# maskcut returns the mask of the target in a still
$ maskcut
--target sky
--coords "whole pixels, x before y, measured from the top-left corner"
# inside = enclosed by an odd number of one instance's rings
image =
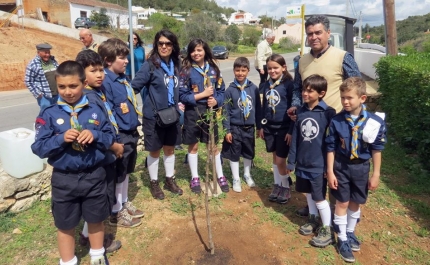
[[[279,18],[286,15],[287,7],[299,6],[305,4],[306,15],[311,14],[329,14],[346,16],[347,12],[347,1],[350,1],[349,7],[349,17],[355,17],[355,12],[359,16],[360,10],[362,14],[363,27],[367,23],[371,26],[378,26],[384,24],[383,7],[383,0],[292,0],[288,1],[282,0],[215,0],[219,6],[231,7],[237,10],[243,10],[252,14],[256,17],[262,15]],[[396,20],[403,20],[409,16],[422,15],[430,13],[430,0],[395,0],[395,8]],[[287,23],[293,23],[298,20],[287,20]]]

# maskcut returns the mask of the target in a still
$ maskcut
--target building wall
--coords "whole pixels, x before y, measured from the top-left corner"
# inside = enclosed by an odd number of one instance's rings
[[[293,25],[287,24],[283,24],[281,25],[272,32],[275,34],[275,43],[279,43],[279,39],[286,37],[290,39],[293,43],[300,44],[301,42],[302,27],[300,23],[298,23]]]
[[[128,27],[129,22],[128,21],[129,16],[128,15],[128,10],[123,10],[125,11],[119,10],[106,8],[107,11],[106,14],[110,19],[110,23],[112,27],[116,28],[119,26],[120,28],[124,28],[124,26]],[[81,12],[85,12],[87,13],[87,17],[90,17],[92,11],[100,12],[101,7],[94,7],[70,3],[70,11],[71,25],[73,26],[75,20],[79,17],[81,17]],[[133,24],[137,25],[137,18],[134,14],[133,17]]]
[[[24,10],[25,15],[32,18],[37,18],[36,11],[37,8],[41,8],[42,12],[47,12],[47,20],[52,23],[68,26],[71,26],[70,22],[69,3],[65,0],[23,0],[23,4]]]

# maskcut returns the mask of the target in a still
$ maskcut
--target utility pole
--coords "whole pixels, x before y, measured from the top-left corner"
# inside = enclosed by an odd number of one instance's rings
[[[395,56],[398,54],[397,39],[396,23],[395,16],[395,1],[393,0],[383,0],[384,10],[384,17],[385,31],[386,53],[387,55],[391,55]]]
[[[358,44],[361,44],[362,36],[362,11],[360,11],[360,15],[359,19],[360,21],[359,25],[358,40]]]
[[[350,0],[346,0],[346,17],[349,17],[350,1]]]

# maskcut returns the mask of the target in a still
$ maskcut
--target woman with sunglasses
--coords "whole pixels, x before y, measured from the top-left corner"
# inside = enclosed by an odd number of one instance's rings
[[[133,33],[133,40],[134,62],[134,69],[135,69],[134,73],[136,74],[142,65],[145,61],[145,50],[143,46],[143,42],[139,36],[139,35],[134,32]],[[131,80],[132,78],[131,59],[131,55],[130,53],[127,57],[127,58],[129,62],[126,67],[126,73],[127,77]],[[130,35],[128,35],[128,39],[126,40],[130,41]]]
[[[150,152],[147,158],[147,166],[150,178],[150,190],[153,197],[160,200],[164,200],[164,194],[159,185],[158,174],[160,152],[163,148],[164,158],[165,177],[164,188],[175,194],[182,195],[183,191],[177,186],[174,175],[175,169],[174,167],[175,163],[174,146],[181,142],[181,132],[179,122],[173,125],[164,128],[159,126],[156,121],[155,112],[175,105],[178,112],[179,93],[178,88],[178,76],[180,64],[179,57],[180,48],[176,35],[168,30],[162,30],[156,33],[153,44],[153,50],[149,53],[148,58],[137,73],[131,84],[134,90],[138,92],[146,87],[148,91],[143,104],[143,126],[145,150]]]

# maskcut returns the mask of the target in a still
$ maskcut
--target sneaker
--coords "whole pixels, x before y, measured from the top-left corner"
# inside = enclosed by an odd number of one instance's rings
[[[288,201],[291,197],[290,188],[282,187],[284,186],[279,186],[280,190],[278,196],[276,200],[276,202],[280,204],[284,204],[288,202]]]
[[[337,249],[341,257],[345,262],[349,262],[351,263],[355,262],[355,259],[348,241],[343,241],[338,238],[337,247]]]
[[[103,256],[97,259],[93,260],[91,260],[91,265],[109,265],[109,264],[106,254],[103,255]]]
[[[233,179],[233,191],[240,193],[242,191],[241,186],[241,180],[239,179]]]
[[[182,195],[183,194],[183,190],[177,186],[175,179],[175,176],[171,176],[173,177],[167,177],[165,178],[164,187],[163,187],[164,189],[169,191],[173,193],[178,195]]]
[[[251,176],[249,176],[245,175],[244,178],[246,182],[249,187],[255,187],[255,183]]]
[[[319,216],[313,215],[313,214],[309,216],[308,222],[301,226],[299,230],[299,233],[302,235],[309,235],[315,232],[320,225],[319,218]]]
[[[139,226],[141,223],[141,219],[137,218],[132,218],[125,207],[120,212],[111,215],[109,219],[109,225],[118,227],[131,228]]]
[[[277,198],[279,194],[280,190],[280,186],[278,184],[274,184],[273,187],[273,189],[271,193],[268,197],[268,200],[272,202],[278,201],[277,200]]]
[[[195,178],[192,178],[190,185],[190,187],[192,191],[193,192],[200,195],[201,191],[200,181],[198,177]]]
[[[297,216],[302,217],[307,217],[309,214],[309,208],[307,204],[306,206],[302,208],[297,210],[296,213]]]
[[[310,242],[311,245],[317,247],[325,247],[333,243],[333,235],[332,230],[330,226],[321,226],[317,231],[317,236],[314,236]]]
[[[226,178],[224,177],[226,176],[223,176],[217,179],[217,180],[222,192],[226,192],[225,193],[229,192],[229,186]]]
[[[79,244],[84,247],[86,247],[89,243],[89,238],[84,236],[82,233],[78,233],[80,234],[79,240]]]
[[[360,247],[361,243],[360,242],[355,235],[354,232],[349,232],[345,233],[347,234],[348,241],[351,248],[351,250],[355,252],[360,251]]]
[[[105,234],[103,246],[104,246],[106,253],[112,253],[116,251],[121,248],[122,244],[121,241],[117,240],[114,240],[114,236],[111,234]]]
[[[183,150],[183,147],[180,145],[175,145],[175,150]]]
[[[159,185],[159,181],[157,180],[150,180],[150,191],[153,197],[154,198],[159,200],[163,200],[165,197],[164,193],[161,189]]]
[[[127,209],[128,212],[132,218],[142,218],[144,216],[144,212],[136,208],[131,202],[128,201],[123,204],[123,207]]]

